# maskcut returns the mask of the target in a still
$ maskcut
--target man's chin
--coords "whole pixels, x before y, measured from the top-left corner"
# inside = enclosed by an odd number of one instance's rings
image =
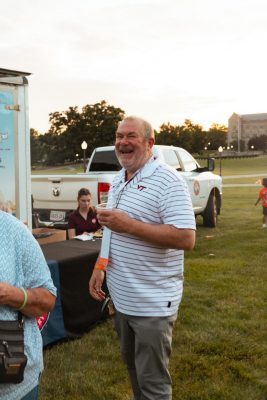
[[[133,156],[126,156],[128,157],[123,156],[119,156],[118,159],[121,165],[126,169],[128,168],[126,167],[130,167],[133,162]]]

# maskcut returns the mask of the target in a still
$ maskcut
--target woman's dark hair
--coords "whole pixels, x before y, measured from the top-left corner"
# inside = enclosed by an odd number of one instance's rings
[[[89,190],[85,188],[81,188],[78,192],[78,199],[79,201],[80,197],[86,195],[84,196],[91,195],[90,191]]]

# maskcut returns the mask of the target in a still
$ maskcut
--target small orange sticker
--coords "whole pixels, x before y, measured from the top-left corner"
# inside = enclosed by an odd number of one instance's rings
[[[196,196],[199,195],[200,190],[200,186],[199,181],[195,180],[194,183],[193,188],[194,186],[194,192]]]

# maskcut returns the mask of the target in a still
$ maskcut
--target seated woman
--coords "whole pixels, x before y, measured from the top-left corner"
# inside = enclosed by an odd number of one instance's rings
[[[96,212],[95,208],[91,206],[91,194],[89,190],[85,188],[81,188],[78,193],[77,202],[78,200],[78,206],[77,210],[70,214],[68,221],[68,238],[72,240],[75,236],[83,234],[87,234],[91,232],[94,232],[101,228],[101,226],[98,221],[96,216]]]

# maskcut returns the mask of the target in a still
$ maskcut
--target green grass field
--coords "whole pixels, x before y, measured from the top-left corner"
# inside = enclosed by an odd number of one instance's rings
[[[72,165],[67,165],[59,167],[50,167],[39,169],[34,169],[30,172],[34,175],[43,175],[50,174],[54,175],[67,174],[73,174],[82,173],[83,171],[83,167],[79,164],[70,164]]]
[[[267,173],[267,155],[262,156],[247,158],[235,158],[223,159],[221,160],[222,166],[222,177],[232,175],[260,174]],[[216,167],[215,169],[215,173],[219,173],[220,161],[218,158],[215,162]]]
[[[266,328],[267,314],[266,310],[267,294],[266,286],[267,276],[266,260],[267,256],[267,229],[261,229],[261,206],[254,206],[258,191],[256,187],[242,187],[240,188],[225,188],[223,195],[223,207],[218,226],[214,229],[202,228],[201,217],[197,217],[197,241],[194,251],[186,253],[184,294],[173,336],[173,352],[170,365],[173,382],[173,400],[267,400],[267,339]],[[42,378],[40,400],[131,400],[131,391],[126,372],[120,357],[118,342],[112,326],[112,319],[97,326],[80,339],[60,344],[44,352],[45,358],[45,371]],[[232,176],[235,167],[230,164],[227,168]],[[257,168],[265,168],[262,163]]]

